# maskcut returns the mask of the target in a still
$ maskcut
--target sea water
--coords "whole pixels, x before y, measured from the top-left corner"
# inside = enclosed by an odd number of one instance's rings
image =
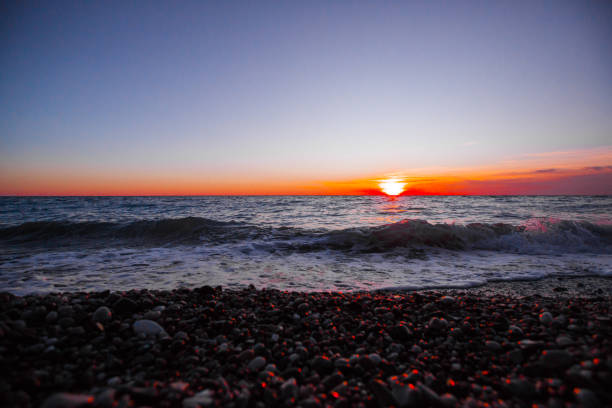
[[[395,288],[469,287],[496,280],[537,279],[553,275],[571,276],[612,275],[612,196],[406,196],[395,198],[379,196],[203,196],[199,197],[0,197],[0,290],[18,294],[93,290],[166,289],[207,285],[233,287],[254,286],[301,291],[369,290]]]

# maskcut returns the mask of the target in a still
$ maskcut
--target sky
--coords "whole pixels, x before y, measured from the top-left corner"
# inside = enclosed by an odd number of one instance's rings
[[[612,194],[612,3],[597,1],[448,1],[234,2],[178,1],[2,2],[0,17],[0,195],[273,194],[377,194],[379,181],[393,176],[405,183],[406,194]]]

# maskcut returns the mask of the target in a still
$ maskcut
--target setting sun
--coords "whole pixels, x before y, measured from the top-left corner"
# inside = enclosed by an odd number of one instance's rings
[[[386,194],[391,196],[395,196],[401,194],[404,190],[405,183],[402,182],[401,179],[395,178],[388,178],[390,179],[380,180],[379,185],[380,189]]]

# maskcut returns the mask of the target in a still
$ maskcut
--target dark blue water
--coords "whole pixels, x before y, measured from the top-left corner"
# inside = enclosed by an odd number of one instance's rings
[[[411,288],[472,286],[499,279],[534,279],[552,275],[612,275],[612,197],[539,196],[535,197],[404,197],[326,196],[231,197],[0,197],[0,289],[18,293],[97,289],[162,288],[206,284],[232,286],[254,285],[294,290],[342,290],[405,287]]]

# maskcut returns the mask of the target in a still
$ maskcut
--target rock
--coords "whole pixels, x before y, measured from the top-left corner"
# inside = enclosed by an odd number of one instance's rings
[[[56,311],[52,311],[47,314],[45,319],[46,323],[51,324],[55,323],[58,319],[58,314]]]
[[[73,326],[75,323],[74,319],[70,317],[63,317],[59,319],[57,323],[63,328],[67,328]]]
[[[523,354],[521,350],[519,349],[515,349],[508,352],[508,358],[515,364],[519,364],[523,362]]]
[[[494,341],[487,341],[486,340],[485,345],[489,350],[494,352],[499,351],[503,348],[502,347],[498,342]]]
[[[67,332],[72,336],[83,336],[86,332],[84,328],[85,327],[79,326],[75,327],[72,327],[68,328]]]
[[[107,380],[107,384],[110,386],[116,386],[120,384],[121,384],[121,378],[117,376],[116,376]]]
[[[600,402],[595,393],[588,389],[582,388],[575,388],[574,392],[577,402],[579,402],[582,407],[587,408],[598,408],[601,406]]]
[[[382,361],[381,357],[377,354],[373,353],[367,356],[370,361],[376,366],[378,366]]]
[[[565,350],[558,350],[555,349],[551,350],[546,350],[542,352],[540,359],[540,363],[544,366],[551,369],[564,368],[569,366],[573,363],[573,358],[570,353]]]
[[[312,396],[308,398],[301,401],[300,400],[299,406],[302,408],[320,408],[321,406],[320,402],[314,397]]]
[[[393,406],[397,405],[395,398],[391,392],[387,387],[384,382],[378,379],[374,379],[369,382],[370,388],[374,394],[376,401],[380,407],[384,407]]]
[[[349,360],[348,360],[345,358],[339,358],[334,361],[334,367],[335,367],[341,370],[349,368],[350,366]]]
[[[247,408],[249,404],[249,401],[251,397],[251,395],[250,391],[246,388],[245,388],[236,394],[236,408]]]
[[[540,322],[544,324],[548,324],[552,323],[553,319],[553,317],[551,313],[547,312],[544,312],[540,314],[539,317]]]
[[[527,401],[532,401],[536,393],[536,389],[533,383],[525,379],[512,379],[508,384],[508,388],[511,393],[521,399]]]
[[[70,318],[74,317],[74,310],[72,306],[68,305],[63,305],[65,306],[60,306],[57,311],[60,318]]]
[[[327,357],[325,356],[318,356],[313,359],[311,363],[314,370],[321,374],[326,374],[332,371],[333,369],[333,364],[331,360]]]
[[[152,310],[150,311],[149,311],[144,314],[144,318],[150,320],[156,320],[160,318],[161,317],[161,313],[160,311]]]
[[[560,347],[566,347],[570,346],[574,344],[574,342],[570,337],[563,335],[561,335],[557,337],[555,341]]]
[[[61,393],[56,393],[51,396],[45,400],[41,407],[42,408],[73,408],[82,407],[90,405],[94,402],[94,397],[90,395],[79,394]]]
[[[457,398],[453,395],[449,393],[446,393],[441,396],[440,395],[439,401],[441,406],[451,408],[457,406],[458,400],[457,402]]]
[[[342,382],[344,380],[344,376],[340,373],[336,372],[324,378],[322,382],[321,382],[323,386],[327,389],[331,389]]]
[[[213,399],[214,391],[207,389],[196,394],[192,397],[184,399],[182,404],[183,408],[205,408],[214,406],[214,397]]]
[[[190,338],[189,337],[187,333],[183,331],[180,331],[175,333],[174,338],[176,340],[185,341],[189,341]]]
[[[295,378],[290,378],[281,385],[280,390],[281,394],[281,398],[284,399],[297,398],[299,389],[296,382]]]
[[[189,383],[182,381],[177,381],[170,383],[170,388],[172,388],[174,390],[181,392],[185,392],[189,386]]]
[[[138,305],[134,301],[126,297],[122,297],[114,303],[112,307],[115,312],[121,314],[129,314],[138,311]]]
[[[302,303],[297,306],[297,311],[303,314],[304,313],[308,311],[310,307],[308,303]]]
[[[522,338],[524,335],[522,329],[517,326],[514,325],[510,325],[508,329],[508,334],[513,338]]]
[[[154,336],[167,335],[166,331],[157,323],[151,320],[138,320],[134,322],[133,327],[134,332],[139,335],[143,334],[147,336]]]
[[[419,345],[415,344],[411,347],[410,351],[415,354],[419,354],[423,351],[421,347]]]
[[[539,341],[535,341],[528,339],[523,339],[518,342],[520,348],[525,350],[529,350],[537,348],[543,346],[543,343]]]
[[[263,356],[260,356],[256,357],[249,363],[247,367],[249,371],[255,372],[260,371],[266,364],[266,360]]]
[[[101,408],[114,408],[116,390],[109,388],[101,392],[96,396],[94,406]]]
[[[107,307],[105,306],[100,306],[93,314],[92,319],[94,322],[98,322],[103,324],[111,320],[112,316],[111,310]]]
[[[454,297],[450,296],[442,296],[444,297],[440,298],[440,303],[445,306],[450,306],[454,304],[455,304],[456,301]]]
[[[425,402],[430,406],[438,406],[439,404],[439,397],[437,393],[430,388],[426,386],[423,384],[418,384],[418,388],[422,395]]]
[[[241,361],[246,361],[251,359],[254,358],[255,354],[253,350],[251,349],[247,349],[243,351],[238,355],[238,359]]]
[[[434,330],[440,330],[444,329],[448,326],[448,322],[443,318],[440,318],[434,317],[430,319],[429,323],[429,327]]]
[[[407,326],[403,325],[399,325],[392,327],[390,330],[390,334],[392,338],[398,341],[406,341],[410,340],[413,336],[412,332]]]
[[[392,393],[398,407],[403,408],[418,407],[421,405],[419,395],[417,390],[413,387],[401,385],[393,388]]]

